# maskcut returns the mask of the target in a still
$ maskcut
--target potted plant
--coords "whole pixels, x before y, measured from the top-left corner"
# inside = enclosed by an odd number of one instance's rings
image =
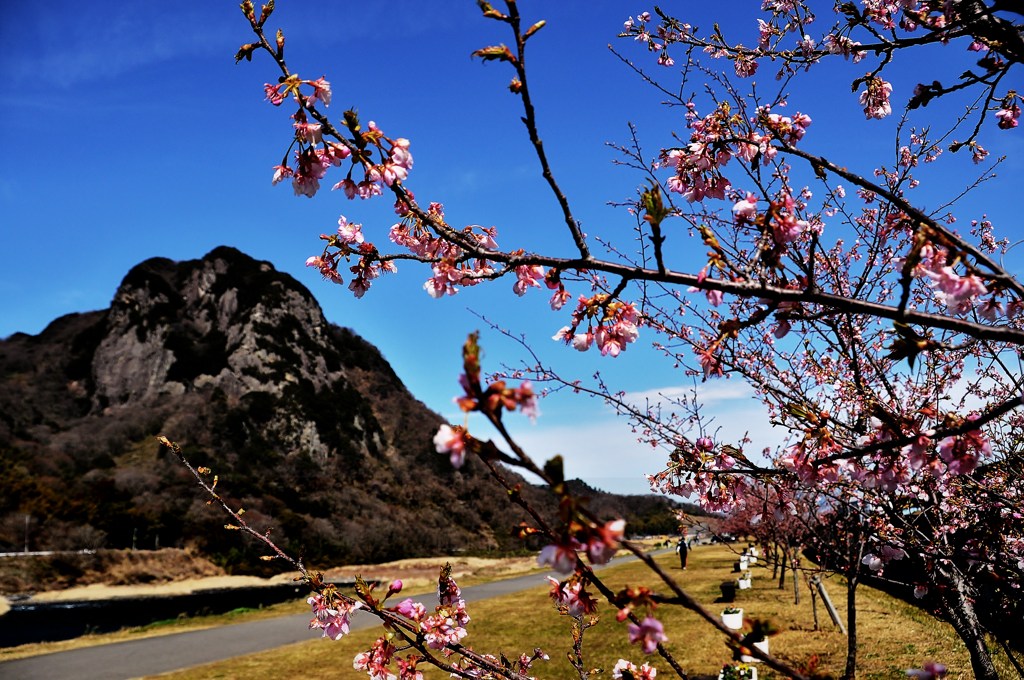
[[[738,590],[749,589],[752,587],[752,575],[750,571],[746,571],[738,578],[737,583]]]
[[[721,619],[725,627],[735,630],[741,630],[743,627],[743,608],[727,607],[722,612]]]
[[[744,622],[744,629],[748,631],[743,637],[742,641],[742,645],[747,648],[756,647],[765,654],[769,654],[769,642],[768,638],[780,632],[779,628],[773,620],[769,619],[758,619]],[[750,655],[741,653],[738,659],[744,663],[755,663],[761,660]]]
[[[719,680],[757,680],[757,668],[743,663],[732,663],[724,665],[718,676]]]
[[[735,581],[725,581],[720,584],[720,588],[722,593],[722,602],[734,602],[735,600],[737,585]]]

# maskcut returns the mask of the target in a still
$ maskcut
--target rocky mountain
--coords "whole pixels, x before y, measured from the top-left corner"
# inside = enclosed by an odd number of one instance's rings
[[[508,529],[523,518],[473,460],[459,472],[433,450],[432,437],[442,420],[408,392],[378,350],[350,330],[328,323],[311,293],[291,277],[232,248],[220,247],[198,260],[175,262],[157,257],[137,265],[125,276],[108,310],[61,316],[36,337],[18,333],[0,342],[0,549],[44,548],[192,546],[231,568],[254,568],[262,551],[240,534],[223,530],[224,516],[207,503],[191,476],[155,443],[154,435],[164,434],[180,443],[194,464],[210,467],[220,478],[218,490],[245,510],[252,525],[270,529],[281,546],[313,563],[378,561],[424,554],[515,548]],[[527,490],[540,504],[550,503],[542,489]]]

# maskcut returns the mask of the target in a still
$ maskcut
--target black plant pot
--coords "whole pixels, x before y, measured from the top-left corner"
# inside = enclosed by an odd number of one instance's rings
[[[720,584],[723,602],[734,602],[735,600],[737,587],[735,581],[725,581]]]

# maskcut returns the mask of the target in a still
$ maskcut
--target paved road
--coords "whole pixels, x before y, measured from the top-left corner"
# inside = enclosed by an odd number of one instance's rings
[[[309,613],[136,640],[119,642],[0,663],[0,679],[7,680],[119,680],[168,672],[262,651],[318,637],[321,631],[308,631]],[[547,582],[542,574],[535,573],[518,577],[462,588],[463,597],[468,603],[539,587]],[[350,627],[356,630],[374,627],[379,622],[374,616],[355,614]],[[636,558],[626,557],[613,560],[612,564],[619,564]]]

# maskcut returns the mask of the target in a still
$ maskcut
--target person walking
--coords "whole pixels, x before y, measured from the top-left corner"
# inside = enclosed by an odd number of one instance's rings
[[[680,568],[684,570],[687,568],[688,550],[686,535],[684,534],[679,541],[676,550],[680,559]]]

